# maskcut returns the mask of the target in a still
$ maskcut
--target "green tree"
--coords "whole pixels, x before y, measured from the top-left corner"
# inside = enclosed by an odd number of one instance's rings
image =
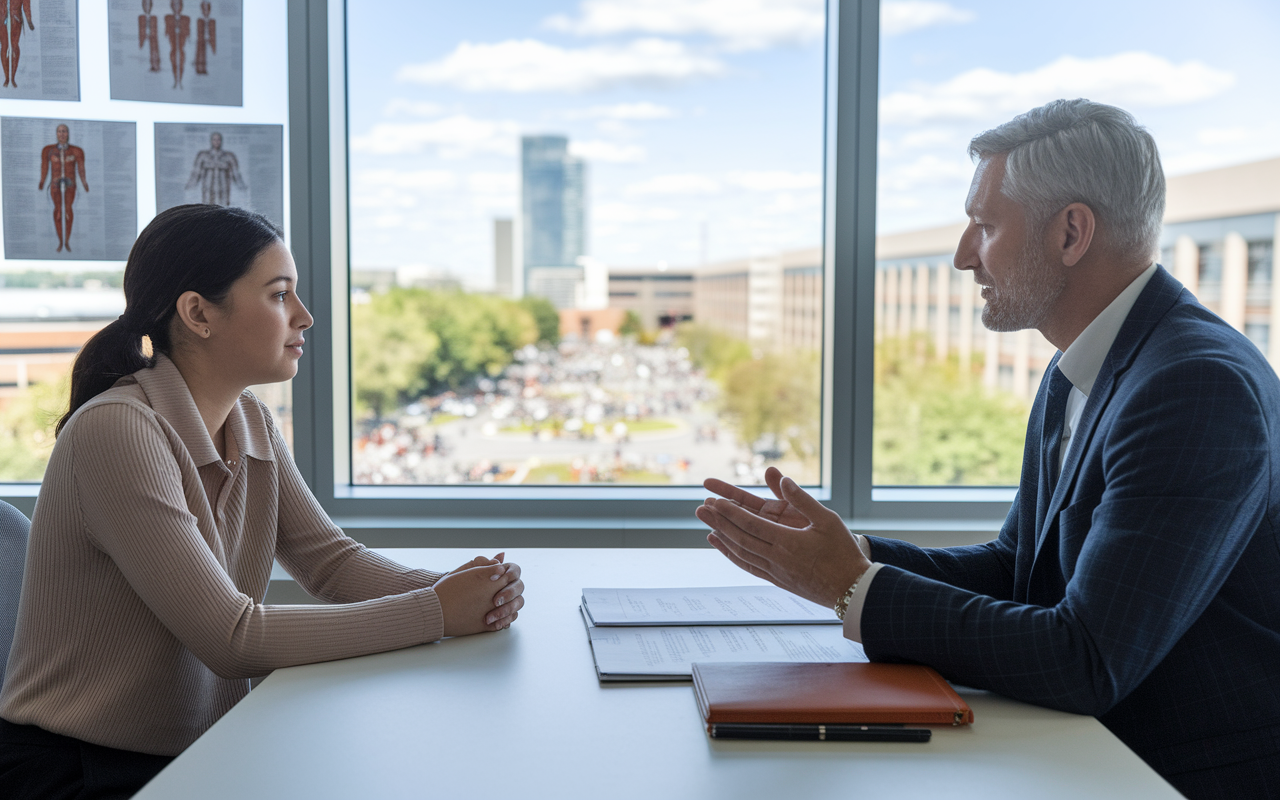
[[[691,361],[714,380],[721,382],[735,366],[752,358],[751,348],[747,343],[715,327],[693,323],[684,323],[677,327],[676,342],[689,351]]]
[[[821,394],[821,366],[817,353],[806,351],[797,353],[767,352],[759,358],[739,362],[728,371],[723,382],[722,410],[738,430],[744,442],[753,445],[768,437],[784,448],[788,455],[808,464],[815,463],[820,453]]]
[[[481,376],[497,376],[511,362],[514,351],[538,340],[539,332],[536,319],[523,303],[492,296],[452,291],[397,288],[371,297],[369,302],[352,307],[352,362],[357,413],[379,417],[421,396],[458,388],[468,381]]]
[[[643,332],[643,323],[639,315],[636,311],[628,309],[625,314],[624,319],[619,328],[619,334],[623,336],[636,337],[640,336]]]
[[[560,343],[560,319],[559,312],[549,300],[541,296],[526,295],[519,301],[522,308],[531,314],[536,323],[537,331],[537,342],[554,347]]]
[[[881,485],[1010,485],[1018,483],[1029,406],[1009,393],[987,390],[980,382],[981,364],[975,364],[972,371],[962,375],[956,356],[940,362],[929,357],[927,343],[917,337],[909,339],[888,339],[876,346],[874,397],[873,453],[873,483]]]
[[[6,403],[0,411],[0,481],[40,481],[54,444],[54,428],[58,419],[66,411],[69,401],[69,375],[58,381],[30,384],[26,390]]]

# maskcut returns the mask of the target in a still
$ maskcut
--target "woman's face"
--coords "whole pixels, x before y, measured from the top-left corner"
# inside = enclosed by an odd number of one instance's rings
[[[224,302],[212,312],[215,336],[210,342],[217,347],[218,361],[225,365],[228,373],[238,375],[245,386],[278,382],[290,379],[296,374],[298,361],[303,353],[303,331],[312,326],[313,319],[297,295],[297,270],[290,253],[283,243],[277,242],[260,253],[251,265],[250,270],[233,284]]]

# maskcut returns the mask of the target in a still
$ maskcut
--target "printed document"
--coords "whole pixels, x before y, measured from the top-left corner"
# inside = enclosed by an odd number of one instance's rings
[[[601,626],[756,625],[841,624],[833,610],[813,603],[775,586],[758,585],[752,586],[653,589],[649,588],[583,588],[583,606],[593,625]]]

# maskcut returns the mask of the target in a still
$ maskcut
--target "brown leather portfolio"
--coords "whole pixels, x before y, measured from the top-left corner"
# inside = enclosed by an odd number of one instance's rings
[[[887,723],[960,725],[973,722],[973,712],[936,670],[920,665],[867,663],[693,663],[692,670],[694,689],[699,708],[707,725],[728,723],[821,724]]]

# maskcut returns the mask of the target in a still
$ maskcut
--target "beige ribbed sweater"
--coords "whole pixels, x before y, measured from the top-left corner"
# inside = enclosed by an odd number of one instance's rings
[[[84,405],[63,429],[49,462],[34,514],[16,632],[0,702],[0,717],[106,746],[161,755],[177,755],[250,691],[250,679],[281,667],[363,655],[434,641],[443,635],[443,617],[432,585],[440,575],[399,566],[346,537],[328,518],[302,480],[265,407],[246,391],[227,419],[226,462],[219,458],[179,370],[161,355],[154,368],[141,370]],[[274,557],[310,594],[341,605],[263,606]]]

